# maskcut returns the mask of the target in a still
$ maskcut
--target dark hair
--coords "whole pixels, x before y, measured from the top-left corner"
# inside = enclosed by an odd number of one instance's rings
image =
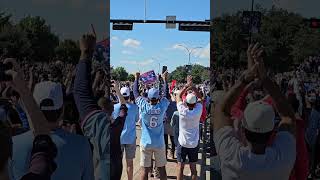
[[[253,144],[267,144],[267,143],[269,140],[272,134],[272,131],[265,133],[258,133],[250,131],[246,129],[245,130],[245,136],[248,141]]]
[[[22,122],[20,118],[19,114],[16,109],[12,108],[14,107],[9,107],[11,108],[8,108],[7,113],[9,119],[12,124],[18,124],[22,125]]]
[[[130,98],[130,96],[128,96],[123,98],[126,100],[129,100]]]
[[[197,105],[195,104],[197,103],[193,104],[186,103],[189,108],[193,108]]]
[[[297,99],[295,94],[289,94],[288,96],[288,100],[292,107],[295,113],[297,113],[300,105],[299,100]]]
[[[61,116],[63,109],[63,107],[59,108],[61,109],[55,110],[42,110],[42,111],[48,122],[57,122]],[[40,107],[45,106],[53,106],[54,104],[52,100],[50,99],[45,99],[40,103]]]
[[[5,96],[9,98],[10,97],[16,97],[18,100],[20,97],[19,93],[12,88],[9,88],[5,95]]]

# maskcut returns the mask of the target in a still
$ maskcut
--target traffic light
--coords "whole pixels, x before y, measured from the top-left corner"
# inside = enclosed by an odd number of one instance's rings
[[[131,31],[133,28],[133,23],[131,22],[115,22],[117,23],[113,23],[113,30],[127,30]]]
[[[315,29],[319,29],[320,27],[320,19],[312,18],[310,20],[310,27]]]
[[[210,30],[210,22],[203,22],[201,23],[179,23],[179,31],[198,31],[209,32]]]

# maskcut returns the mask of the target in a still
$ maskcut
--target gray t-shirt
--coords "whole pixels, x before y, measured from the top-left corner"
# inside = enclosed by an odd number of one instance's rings
[[[69,133],[61,129],[58,129],[53,132],[50,135],[53,141],[57,147],[58,151],[57,157],[54,159],[57,164],[57,168],[50,179],[54,180],[93,180],[94,178],[93,164],[91,147],[87,138],[79,135]],[[21,179],[29,170],[32,147],[33,147],[33,139],[34,139],[32,131],[29,131],[20,135],[13,137],[13,153],[12,164],[13,162],[12,170],[14,174],[14,179]]]
[[[222,180],[285,180],[289,179],[290,173],[294,166],[296,154],[296,142],[294,136],[288,132],[278,132],[274,141],[272,145],[266,149],[266,153],[262,155],[253,154],[248,147],[244,147],[241,143],[236,137],[232,127],[227,125],[226,127],[219,129],[214,135],[214,140],[219,158],[221,163]]]

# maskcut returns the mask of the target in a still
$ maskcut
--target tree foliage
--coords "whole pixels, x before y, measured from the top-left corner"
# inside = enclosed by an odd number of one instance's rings
[[[136,77],[132,74],[129,74],[127,80],[131,82],[134,82],[135,78]]]
[[[209,68],[196,64],[194,65],[192,65],[191,70],[189,74],[193,76],[193,82],[196,84],[200,84],[204,82],[205,80],[209,79]],[[187,70],[185,66],[178,66],[170,75],[169,81],[170,79],[170,81],[175,80],[176,80],[180,83],[185,83],[187,78],[188,74]]]
[[[125,69],[124,67],[118,67],[116,68],[111,70],[111,77],[116,80],[121,81],[126,81],[128,78],[128,73]]]
[[[266,64],[276,71],[283,71],[288,69],[292,64],[302,62],[306,56],[315,55],[319,54],[320,35],[319,30],[311,29],[301,15],[289,12],[285,10],[273,7],[269,10],[258,7],[259,11],[262,12],[262,22],[260,32],[261,33],[253,35],[253,40],[260,42],[263,44],[265,51],[265,56]],[[241,35],[241,29],[242,19],[241,21],[242,11],[238,11],[237,13],[224,15],[215,19],[214,28],[214,33],[215,37],[214,44],[215,49],[214,58],[217,66],[230,67],[238,67],[244,64],[246,57],[246,50],[248,43],[248,37]]]
[[[61,42],[60,43],[55,49],[55,58],[59,60],[63,60],[72,63],[77,63],[79,59],[80,55],[79,43],[75,41],[68,39]]]
[[[29,58],[35,61],[47,61],[53,58],[54,57],[55,49],[59,44],[59,39],[56,35],[51,32],[51,30],[50,26],[46,24],[46,21],[42,18],[38,16],[34,17],[30,16],[28,16],[24,18],[18,23],[18,27],[22,29],[21,30],[25,32],[30,43],[33,51]]]

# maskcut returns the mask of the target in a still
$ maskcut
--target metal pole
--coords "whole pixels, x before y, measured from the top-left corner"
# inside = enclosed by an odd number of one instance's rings
[[[148,21],[147,20],[147,0],[145,0],[145,18],[144,22]]]
[[[189,58],[188,65],[191,65],[191,59],[190,61],[192,51],[190,52],[189,53]]]
[[[107,55],[106,61],[105,63],[106,69],[107,75],[106,73],[107,82],[106,86],[109,87],[106,93],[107,97],[110,97],[111,78],[111,74],[110,61],[110,52],[111,54],[110,47],[110,0],[107,0],[106,15],[107,23],[106,28],[106,37],[109,44],[106,51],[108,52]]]
[[[252,21],[253,17],[254,5],[254,0],[252,0],[251,8],[250,23],[249,39],[249,44],[253,43],[252,42]]]

